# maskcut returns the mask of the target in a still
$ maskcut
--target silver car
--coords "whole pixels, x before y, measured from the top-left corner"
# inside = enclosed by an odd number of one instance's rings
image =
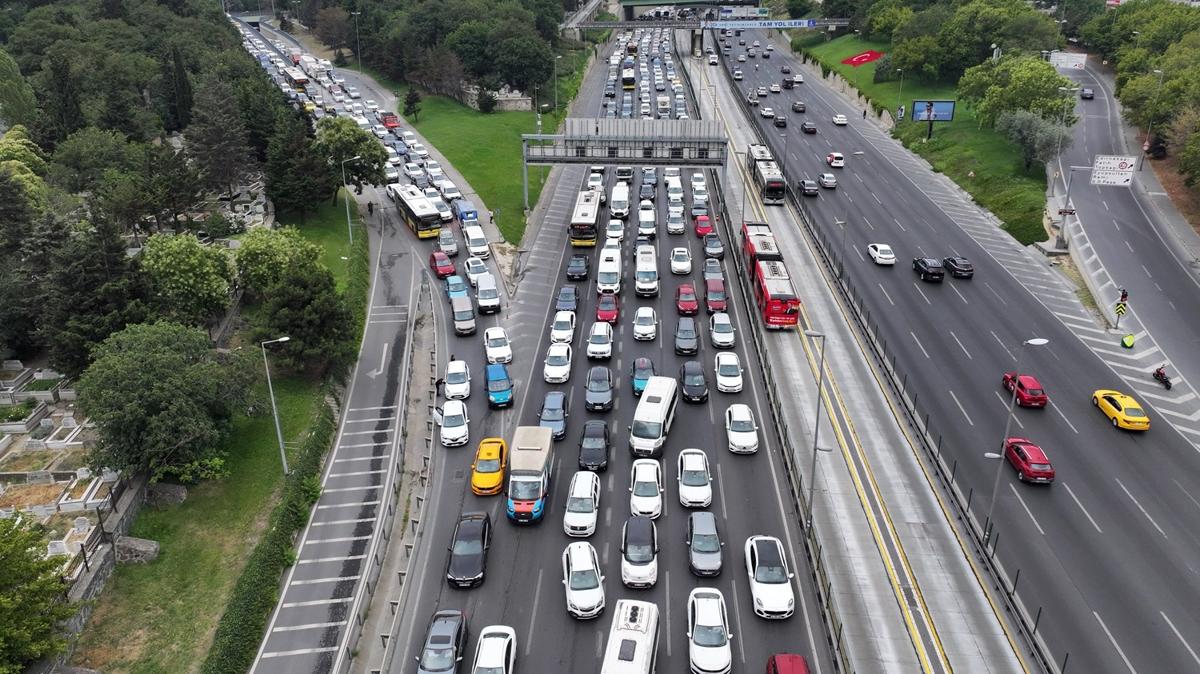
[[[718,576],[722,569],[722,549],[724,544],[720,539],[715,516],[710,511],[698,511],[690,513],[688,520],[686,543],[688,547],[689,567],[693,574],[699,576]]]

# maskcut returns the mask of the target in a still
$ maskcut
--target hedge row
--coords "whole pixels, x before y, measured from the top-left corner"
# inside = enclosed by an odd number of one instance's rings
[[[281,575],[294,560],[293,538],[306,524],[315,496],[312,486],[319,477],[323,456],[331,443],[336,429],[336,419],[330,405],[325,402],[328,385],[319,399],[320,408],[291,465],[292,471],[286,479],[281,500],[272,512],[269,527],[251,555],[235,586],[218,624],[213,644],[202,666],[203,674],[226,674],[249,671],[262,639],[267,623],[277,601]]]

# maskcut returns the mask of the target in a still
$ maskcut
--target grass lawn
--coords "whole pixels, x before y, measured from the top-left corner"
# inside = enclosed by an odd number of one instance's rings
[[[321,262],[331,270],[339,291],[344,289],[347,279],[348,258],[350,257],[350,248],[346,222],[345,202],[348,195],[343,191],[339,191],[336,205],[326,201],[317,212],[307,214],[303,220],[298,215],[284,211],[278,214],[278,219],[282,225],[294,225],[307,240],[321,247]],[[351,201],[350,206],[351,218],[354,224],[355,237],[367,234],[362,230],[355,204]]]
[[[923,123],[902,122],[894,133],[910,149],[927,159],[935,169],[946,174],[971,194],[975,200],[1002,220],[1007,231],[1023,245],[1047,239],[1042,223],[1046,186],[1044,169],[1039,165],[1025,172],[1019,151],[1001,135],[990,129],[979,127],[971,110],[959,104],[954,122],[934,124],[933,140],[925,143],[927,125]],[[952,99],[957,98],[954,85],[909,77],[904,80],[902,93],[900,81],[873,83],[875,64],[871,63],[855,68],[839,63],[844,59],[869,49],[886,53],[891,48],[888,43],[863,40],[852,36],[844,36],[834,40],[805,48],[807,52],[847,79],[878,106],[894,111],[902,98],[907,110],[913,100]]]
[[[161,554],[153,565],[118,565],[80,639],[72,664],[114,672],[175,674],[197,670],[236,578],[264,527],[282,477],[272,418],[269,413],[250,418],[238,416],[228,445],[229,477],[190,488],[186,503],[166,510],[143,509],[129,534],[159,541]],[[283,377],[274,381],[284,439],[292,442],[308,427],[318,396],[319,382]]]

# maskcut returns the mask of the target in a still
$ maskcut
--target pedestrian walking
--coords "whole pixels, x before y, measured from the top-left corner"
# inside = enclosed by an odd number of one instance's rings
[[[369,215],[373,215],[374,206],[373,202],[368,201],[368,211]]]
[[[864,120],[867,118],[867,111],[865,108],[862,113],[862,116]]]

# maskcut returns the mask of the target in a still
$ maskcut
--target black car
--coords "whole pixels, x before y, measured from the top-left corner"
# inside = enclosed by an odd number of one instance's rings
[[[810,121],[802,122],[801,128],[802,132],[806,134],[817,134],[817,129],[815,123]]]
[[[791,106],[791,111],[799,113],[806,113],[806,104],[802,101],[794,101]]]
[[[638,199],[641,200],[654,200],[656,197],[656,190],[654,185],[649,183],[644,182],[640,184]]]
[[[578,304],[578,295],[575,286],[562,286],[556,298],[555,307],[555,311],[576,311]]]
[[[604,94],[606,98],[615,98],[616,92],[615,86],[606,86]]]
[[[784,65],[782,66],[781,67],[781,73],[786,74],[791,74],[791,69],[788,65]]]
[[[491,526],[489,513],[484,512],[463,513],[455,528],[450,547],[446,570],[446,579],[451,586],[463,588],[473,587],[483,583],[488,552],[490,545]]]
[[[612,409],[614,397],[612,373],[607,366],[597,366],[590,368],[587,376],[586,387],[585,406],[588,411],[607,411]]]
[[[783,128],[787,127],[787,118],[781,114],[776,114],[773,121],[774,126],[779,128]]]
[[[681,366],[679,376],[683,399],[688,402],[701,403],[708,399],[708,393],[707,379],[703,367],[699,361],[689,360]]]
[[[607,425],[604,421],[596,420],[590,420],[585,423],[579,443],[579,452],[578,465],[581,470],[602,471],[607,470],[611,447]]]
[[[957,278],[969,279],[973,278],[974,272],[972,263],[966,258],[959,256],[952,256],[943,258],[943,267],[948,270],[951,276]]]
[[[432,616],[418,661],[417,674],[433,674],[456,671],[460,660],[465,656],[468,630],[466,614],[457,608],[439,611]]]
[[[587,255],[581,254],[573,254],[568,261],[566,269],[566,275],[568,280],[575,281],[585,280],[588,278],[589,260]]]
[[[799,182],[798,186],[804,196],[817,196],[819,193],[819,188],[818,183],[814,180],[806,179]]]
[[[703,244],[704,254],[706,258],[723,259],[725,254],[725,250],[718,234],[712,233],[704,235]]]
[[[932,282],[943,282],[945,271],[942,265],[937,259],[931,258],[914,258],[912,264],[913,268],[920,276],[921,280]]]
[[[1094,90],[1091,88],[1085,87],[1080,90],[1080,98],[1086,100],[1090,100],[1094,99]]]
[[[541,410],[538,415],[540,420],[539,426],[551,429],[553,439],[558,440],[565,438],[568,414],[566,393],[559,391],[546,392]]]
[[[674,336],[674,350],[677,355],[692,355],[698,353],[698,344],[699,340],[695,320],[691,317],[679,317]]]
[[[622,570],[630,570],[630,579],[625,581],[625,586],[633,588],[650,588],[657,575],[651,575],[648,570],[657,563],[656,556],[659,550],[656,527],[653,520],[648,517],[633,516],[628,518],[623,527],[620,549],[622,556]]]

